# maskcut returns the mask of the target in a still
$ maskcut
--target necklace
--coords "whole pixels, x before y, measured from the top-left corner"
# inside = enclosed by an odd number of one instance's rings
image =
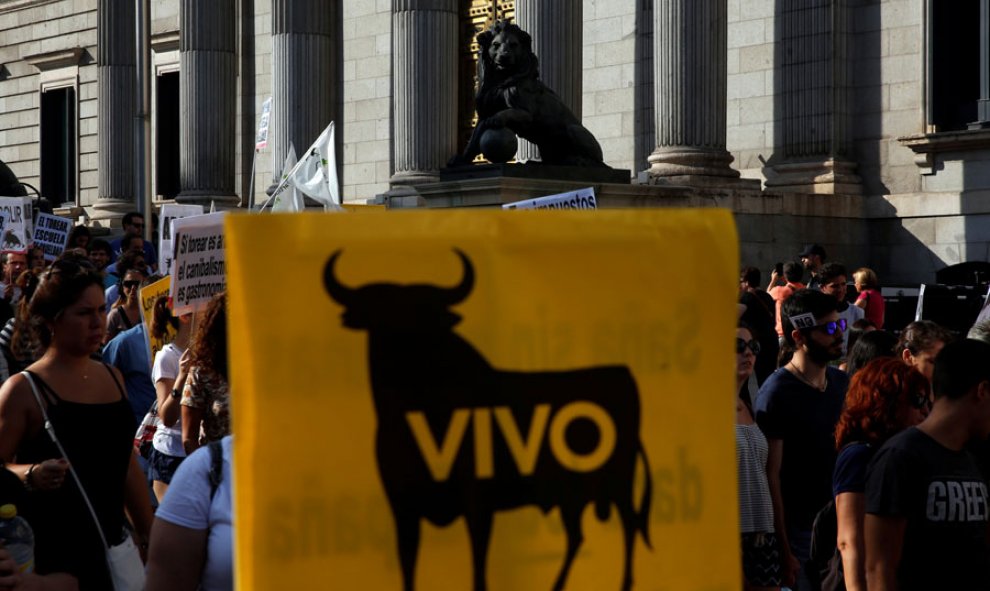
[[[827,373],[824,379],[822,385],[818,385],[808,378],[804,372],[802,371],[791,361],[789,364],[794,370],[796,376],[807,385],[823,393],[828,387]]]

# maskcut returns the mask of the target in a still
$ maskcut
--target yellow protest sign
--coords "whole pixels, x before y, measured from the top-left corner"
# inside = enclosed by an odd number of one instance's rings
[[[226,227],[236,516],[236,574],[239,589],[471,590],[595,590],[623,589],[736,590],[741,580],[733,423],[735,406],[733,341],[738,277],[737,239],[730,212],[712,209],[573,212],[434,211],[337,215],[229,216]]]
[[[150,333],[154,314],[154,303],[161,296],[168,296],[171,285],[171,276],[165,276],[164,278],[141,288],[139,294],[142,310],[142,316],[147,330],[145,331],[149,342],[150,352],[149,359],[153,362],[157,353],[174,338],[176,331],[170,324],[167,328],[165,339],[157,339]]]

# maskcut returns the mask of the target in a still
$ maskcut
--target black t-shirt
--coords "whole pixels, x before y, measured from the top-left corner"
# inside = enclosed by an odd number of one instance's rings
[[[987,542],[988,520],[988,489],[974,457],[969,451],[957,452],[946,448],[913,426],[892,438],[879,450],[869,465],[866,492],[866,512],[873,515],[905,517],[907,522],[902,555],[897,575],[900,591],[944,589],[990,589],[990,549]]]
[[[771,375],[760,389],[755,409],[757,422],[767,438],[783,440],[783,455],[781,469],[781,486],[787,527],[810,532],[816,514],[832,499],[832,477],[837,453],[835,448],[834,429],[840,415],[848,385],[848,374],[829,366],[826,374],[828,383],[825,392],[810,387],[783,367]]]

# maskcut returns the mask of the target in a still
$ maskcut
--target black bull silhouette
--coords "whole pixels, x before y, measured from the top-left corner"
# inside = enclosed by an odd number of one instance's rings
[[[494,369],[474,347],[451,329],[461,318],[449,309],[468,297],[475,281],[471,261],[459,250],[465,276],[456,288],[380,283],[348,288],[335,279],[335,266],[341,250],[330,256],[324,271],[324,286],[330,297],[345,307],[342,317],[345,328],[368,330],[370,379],[377,419],[376,450],[379,472],[394,517],[405,591],[413,591],[422,518],[441,528],[463,515],[470,535],[475,591],[486,589],[485,567],[494,513],[531,504],[545,512],[559,506],[567,539],[566,557],[553,589],[562,589],[583,537],[580,519],[587,504],[594,503],[599,520],[607,520],[612,504],[617,507],[624,535],[623,591],[632,587],[632,555],[637,530],[650,546],[648,527],[651,491],[648,462],[639,437],[640,410],[637,386],[626,366],[612,366],[553,372],[517,372]],[[637,457],[642,459],[645,485],[639,512],[634,509],[633,484]],[[424,458],[424,440],[433,453],[432,463]],[[599,414],[574,410],[599,408]],[[466,436],[470,416],[474,424]],[[493,411],[497,425],[490,424]]]

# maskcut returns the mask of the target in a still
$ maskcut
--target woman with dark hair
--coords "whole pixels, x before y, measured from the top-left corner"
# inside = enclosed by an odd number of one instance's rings
[[[74,226],[70,232],[67,243],[66,249],[80,248],[89,251],[89,245],[91,238],[90,230],[84,225]]]
[[[230,434],[229,413],[229,391],[227,369],[226,293],[220,293],[211,300],[193,339],[191,358],[192,370],[181,399],[182,441],[187,455],[206,443],[219,440]]]
[[[106,342],[110,341],[119,333],[129,329],[142,321],[142,313],[139,294],[141,285],[146,277],[144,272],[136,268],[126,270],[119,284],[120,297],[114,305],[107,318],[107,325]]]
[[[851,349],[847,361],[846,371],[851,377],[858,371],[867,365],[872,360],[881,357],[895,357],[894,348],[897,343],[897,338],[889,332],[881,330],[873,330],[862,334]]]
[[[85,258],[65,257],[57,260],[43,275],[29,306],[32,327],[45,353],[23,373],[11,377],[0,389],[0,457],[6,468],[18,476],[30,492],[22,512],[35,531],[35,563],[37,573],[67,572],[77,578],[82,591],[112,589],[105,556],[106,548],[129,540],[124,517],[126,508],[139,544],[146,545],[151,525],[151,509],[146,484],[134,452],[133,440],[136,424],[118,371],[92,358],[102,344],[107,320],[100,275]],[[45,429],[46,416],[52,428]]]
[[[867,466],[874,453],[891,437],[906,428],[920,423],[932,408],[933,401],[929,382],[920,372],[898,359],[891,357],[875,359],[858,371],[852,379],[846,396],[844,409],[836,426],[835,442],[839,453],[833,473],[833,490],[837,520],[837,547],[841,555],[841,570],[847,591],[866,591],[864,522],[865,516],[865,489]]]
[[[190,354],[188,348],[190,342],[192,314],[174,317],[167,295],[162,295],[155,301],[150,332],[155,339],[164,340],[173,329],[176,336],[155,355],[152,372],[152,380],[155,385],[158,408],[158,425],[153,437],[149,460],[149,476],[152,480],[153,488],[158,500],[162,500],[176,470],[186,456],[182,440],[180,400],[188,375]]]
[[[935,358],[943,347],[954,339],[952,332],[938,324],[928,320],[922,320],[909,323],[901,333],[894,352],[907,364],[915,367],[930,381],[933,375]]]
[[[766,468],[769,448],[767,440],[755,422],[750,401],[743,397],[744,387],[754,370],[756,360],[762,346],[745,323],[740,323],[737,329],[736,348],[736,380],[737,390],[735,430],[741,524],[743,568],[745,591],[779,589],[783,577],[792,582],[798,565],[789,552],[783,556],[775,533],[782,525],[775,517],[780,512],[775,510],[779,499],[772,493],[767,479]],[[789,569],[785,577],[784,568]]]
[[[28,305],[39,283],[39,275],[32,270],[24,271],[17,279],[16,284],[21,290],[22,297],[17,306],[15,316],[7,321],[0,333],[0,347],[6,362],[9,376],[20,372],[39,359],[42,353],[41,348],[31,329],[30,316]]]

